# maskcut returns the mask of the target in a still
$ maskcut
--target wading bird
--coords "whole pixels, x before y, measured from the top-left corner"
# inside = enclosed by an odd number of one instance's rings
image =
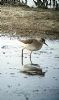
[[[31,60],[31,55],[33,51],[36,51],[41,49],[43,45],[44,44],[48,46],[45,42],[45,39],[43,38],[39,39],[41,40],[33,39],[20,40],[20,43],[21,41],[23,45],[21,45],[25,48],[22,49],[22,58],[23,56],[23,50],[26,49],[31,51],[30,56],[30,62]]]

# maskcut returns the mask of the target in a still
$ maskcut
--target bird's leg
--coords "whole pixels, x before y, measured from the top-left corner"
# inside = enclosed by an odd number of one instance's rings
[[[32,50],[30,54],[30,59],[32,65],[31,55],[32,53]]]
[[[23,64],[23,50],[25,49],[22,49],[22,66]]]
[[[22,58],[23,56],[23,50],[25,49],[22,49]]]

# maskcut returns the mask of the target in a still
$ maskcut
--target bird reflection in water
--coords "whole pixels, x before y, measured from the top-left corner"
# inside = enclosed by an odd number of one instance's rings
[[[28,75],[36,75],[45,76],[45,72],[42,71],[42,68],[40,68],[40,65],[32,63],[32,60],[30,64],[25,64],[24,66],[23,61],[23,56],[22,58],[22,66],[20,70],[20,72],[21,72]]]

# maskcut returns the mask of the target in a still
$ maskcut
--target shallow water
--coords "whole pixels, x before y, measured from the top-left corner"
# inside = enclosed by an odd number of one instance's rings
[[[22,59],[21,54],[22,48],[18,40],[16,39],[18,38],[13,38],[10,40],[11,39],[6,36],[5,37],[1,36],[0,39],[0,100],[59,100],[59,40],[46,40],[46,42],[48,45],[48,47],[44,45],[43,46],[41,50],[39,51],[33,52],[32,55],[32,63],[35,64],[39,65],[43,72],[46,72],[44,76],[38,75],[28,75],[24,73],[21,73],[20,70],[23,66],[22,65]],[[24,54],[23,61],[24,66],[30,64],[31,64],[29,54],[30,53],[26,50],[24,50]]]

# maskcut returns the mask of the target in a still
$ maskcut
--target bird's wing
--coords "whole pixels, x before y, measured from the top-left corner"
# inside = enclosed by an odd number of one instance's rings
[[[25,44],[31,44],[33,41],[33,39],[29,39],[25,40],[20,40],[20,42],[23,42]]]

